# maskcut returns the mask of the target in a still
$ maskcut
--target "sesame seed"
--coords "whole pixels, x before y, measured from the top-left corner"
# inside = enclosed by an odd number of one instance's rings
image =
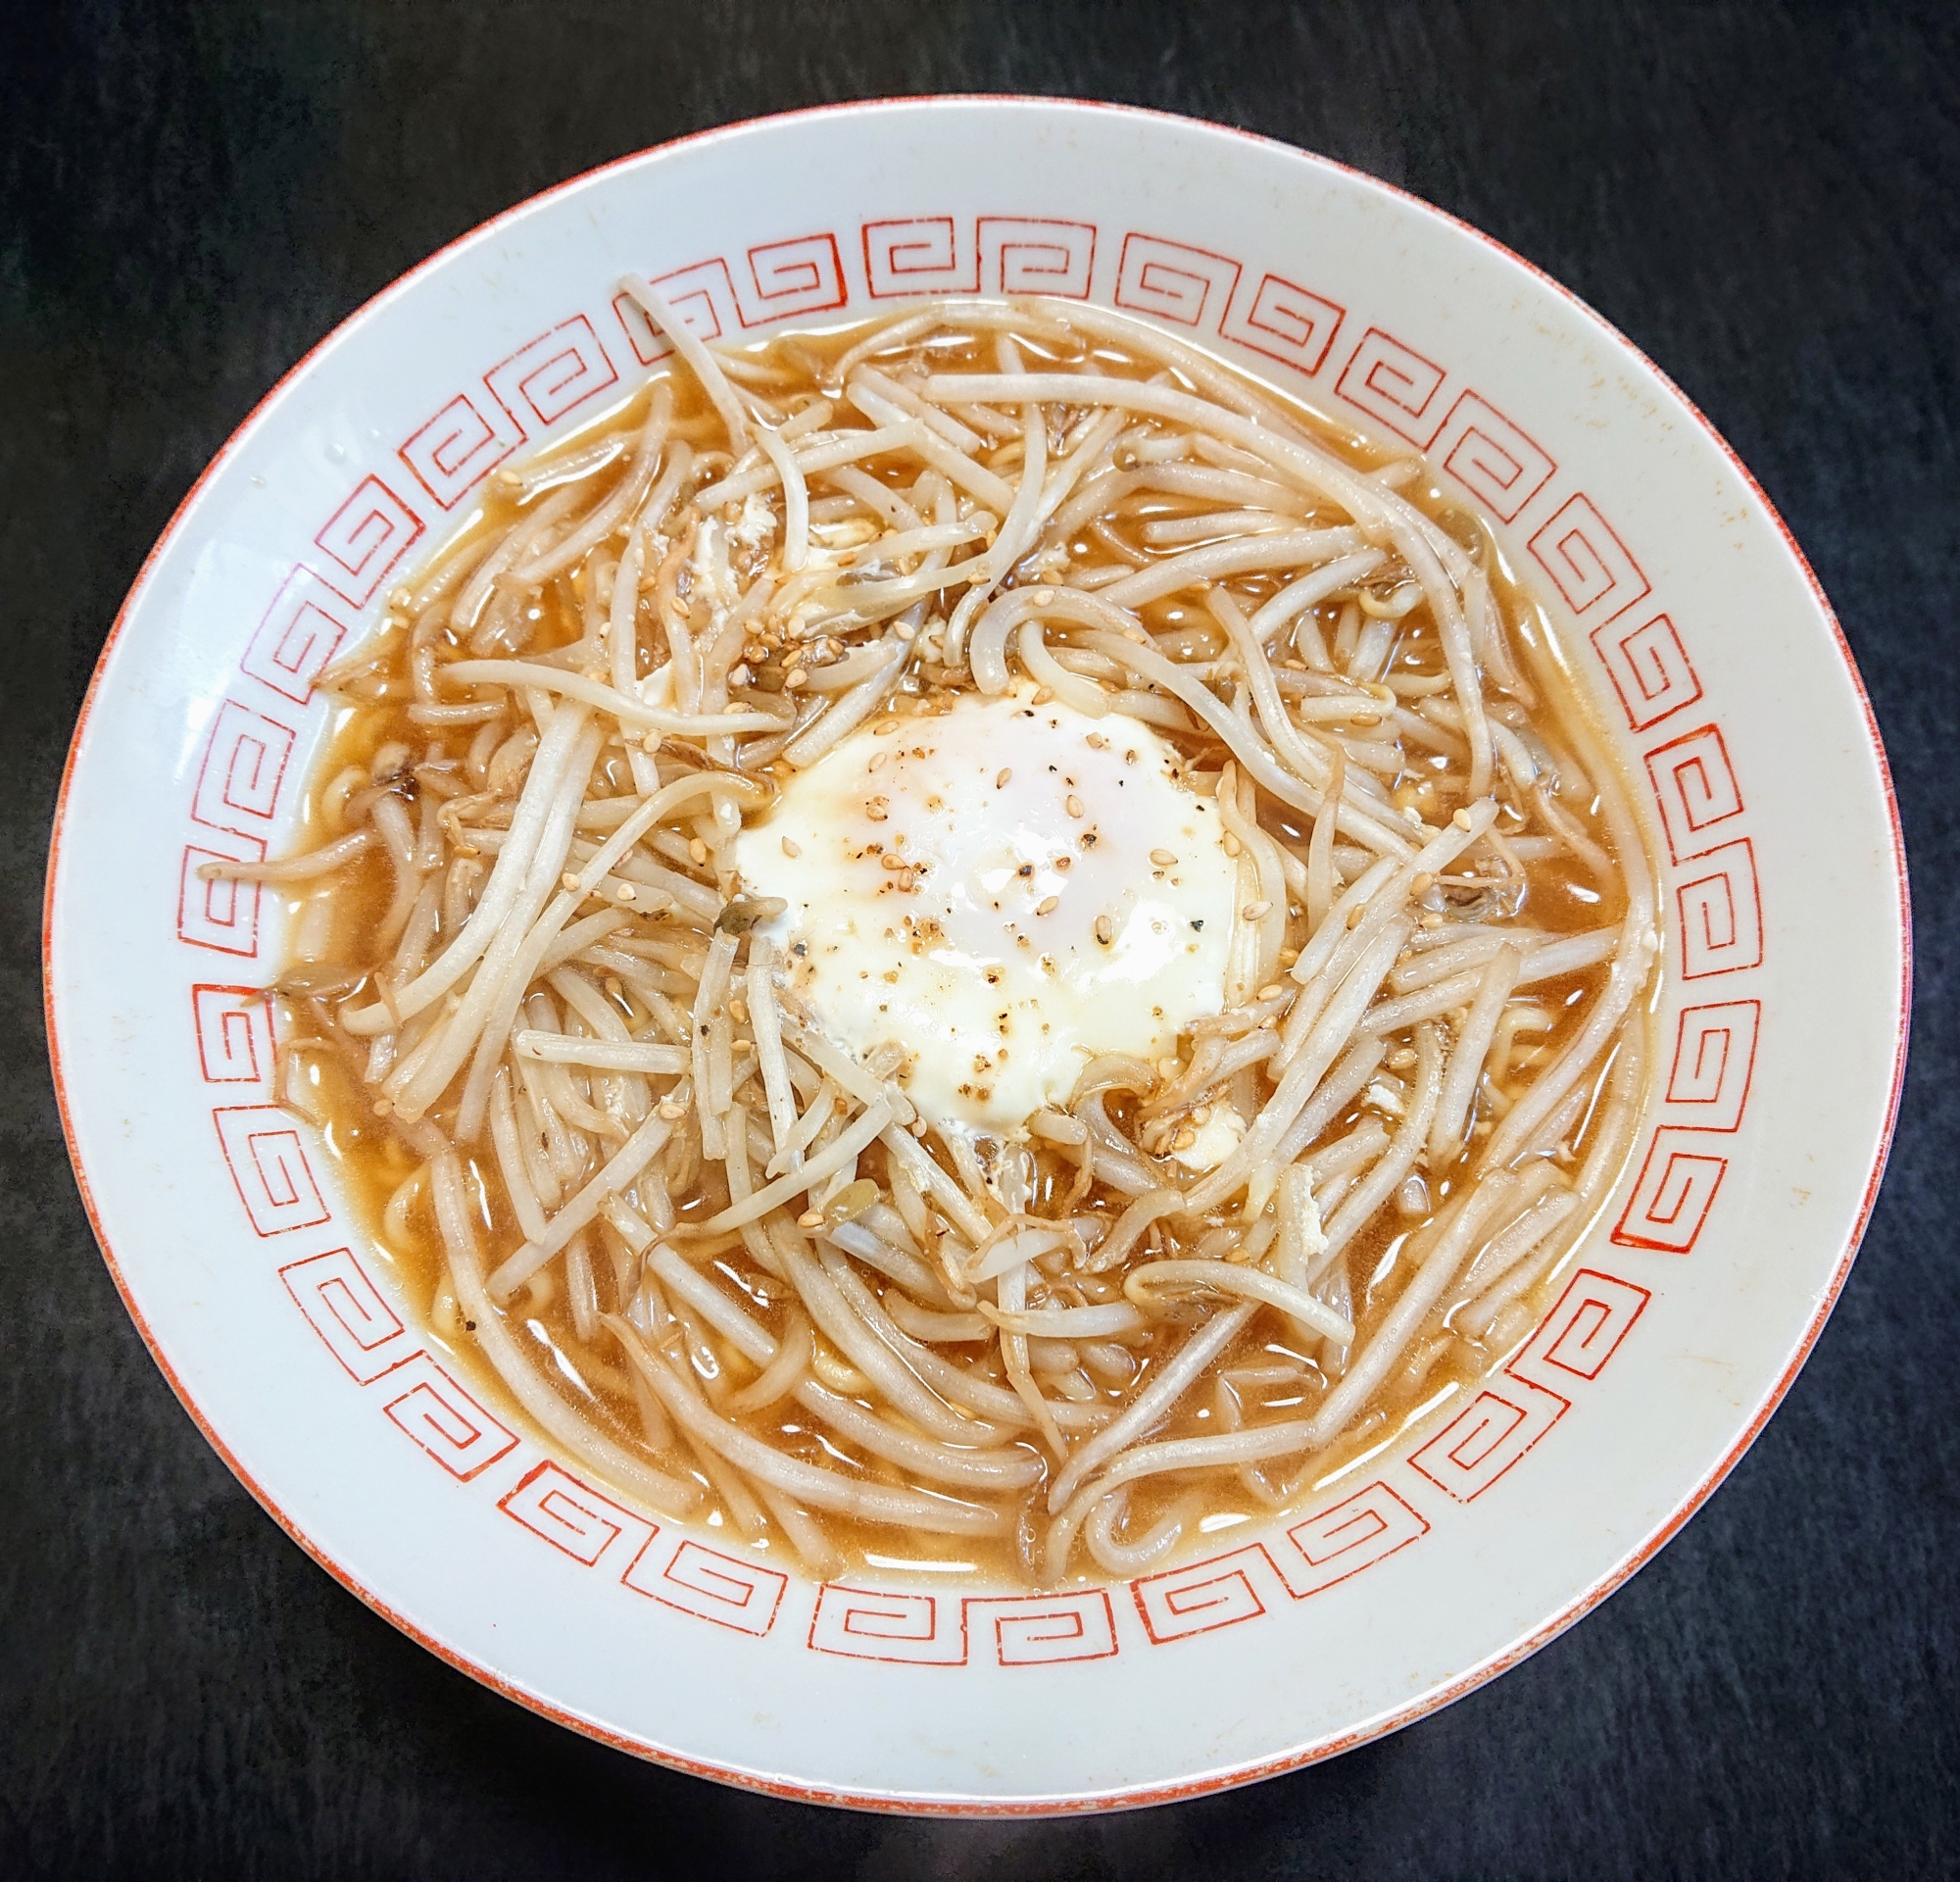
[[[621,904],[632,904],[637,898],[637,891],[631,883],[621,883],[615,891],[616,900]]]
[[[786,836],[781,839],[781,848],[784,855],[789,858],[795,859],[801,855],[800,846]]]
[[[892,872],[906,868],[906,863],[903,857],[895,853],[888,852],[881,857],[881,867]]]
[[[1453,813],[1451,820],[1459,830],[1468,831],[1472,826],[1472,820],[1468,809],[1460,808]]]
[[[1223,839],[1223,847],[1227,855],[1235,858],[1242,853],[1243,846],[1240,840],[1235,834],[1227,832]]]
[[[690,840],[688,847],[689,858],[697,867],[706,865],[709,853],[706,842],[697,837]]]
[[[1031,704],[1035,706],[1040,706],[1052,702],[1054,697],[1054,690],[1046,685],[1038,688],[1032,697]]]
[[[1242,912],[1244,918],[1254,921],[1261,918],[1270,912],[1273,905],[1269,900],[1258,900],[1245,906]]]
[[[1004,788],[1010,779],[1012,773],[1010,768],[1004,768],[998,773],[995,781],[997,789]]]
[[[1127,628],[1122,631],[1124,638],[1136,644],[1149,645],[1149,637],[1144,631],[1138,628]]]
[[[746,1002],[739,997],[731,999],[728,1004],[730,1016],[738,1023],[748,1023],[750,1016]]]
[[[1093,927],[1097,940],[1104,946],[1110,945],[1113,939],[1114,928],[1111,917],[1106,915],[1102,915],[1097,917]]]
[[[910,623],[902,621],[898,625],[896,632],[899,639],[905,642],[910,642],[915,638],[916,630]]]
[[[1166,868],[1176,866],[1178,859],[1174,854],[1163,848],[1154,848],[1150,853],[1150,860],[1155,866]]]
[[[657,753],[661,746],[662,735],[657,730],[652,730],[645,735],[641,742],[641,748],[644,753],[651,756]]]
[[[1356,928],[1364,917],[1366,910],[1366,904],[1356,904],[1349,912],[1347,917],[1346,925],[1350,930]]]
[[[1054,604],[1054,594],[1052,588],[1043,587],[1034,591],[1033,600],[1036,606],[1048,607]]]
[[[584,885],[581,878],[574,872],[566,871],[562,876],[562,885],[564,890],[573,893],[582,893]]]
[[[796,1218],[798,1227],[804,1229],[815,1229],[823,1226],[824,1216],[820,1210],[812,1209],[805,1212]]]
[[[1065,809],[1068,816],[1072,818],[1081,818],[1085,814],[1085,806],[1080,798],[1070,794],[1065,800]]]
[[[1432,872],[1425,870],[1416,873],[1411,882],[1411,894],[1418,896],[1425,894],[1434,884],[1435,878]]]
[[[807,681],[808,673],[803,668],[793,668],[787,671],[784,677],[784,685],[787,690],[802,687]]]
[[[1051,896],[1044,899],[1038,906],[1036,911],[1037,915],[1045,916],[1054,912],[1058,906],[1058,897]]]
[[[1188,1126],[1178,1131],[1172,1143],[1172,1150],[1182,1151],[1194,1147],[1197,1141],[1197,1132]]]
[[[868,772],[875,772],[883,767],[890,757],[890,753],[882,751],[873,755],[866,768]]]
[[[1281,997],[1285,991],[1282,985],[1276,983],[1262,987],[1257,991],[1256,998],[1261,1001],[1271,1000]]]
[[[667,1100],[658,1107],[658,1114],[661,1118],[667,1121],[676,1121],[685,1115],[685,1106]]]
[[[1177,1077],[1181,1068],[1179,1060],[1174,1057],[1166,1057],[1156,1062],[1156,1069],[1161,1079],[1169,1082]]]

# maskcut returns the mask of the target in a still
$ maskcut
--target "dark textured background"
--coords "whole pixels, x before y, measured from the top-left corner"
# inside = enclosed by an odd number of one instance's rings
[[[1947,1241],[1956,1104],[1954,738],[1960,588],[1960,9],[1772,6],[1050,4],[605,0],[153,6],[15,1],[0,13],[0,1875],[910,1877],[1920,1875],[1960,1872],[1959,1292]],[[302,1558],[209,1452],[143,1351],[97,1257],[67,1167],[42,1052],[36,931],[48,820],[73,718],[117,603],[190,481],[270,382],[339,320],[429,250],[514,201],[597,162],[722,121],[829,100],[928,89],[1053,91],[1145,103],[1250,127],[1372,170],[1486,228],[1584,295],[1668,370],[1748,461],[1811,556],[1862,665],[1893,758],[1916,882],[1919,995],[1911,1072],[1891,1175],[1841,1305],[1787,1404],[1709,1508],[1609,1605],[1521,1668],[1429,1721],[1320,1768],[1217,1799],[1105,1821],[1000,1826],[912,1824],[761,1801],[632,1762],[495,1699],[396,1633]]]

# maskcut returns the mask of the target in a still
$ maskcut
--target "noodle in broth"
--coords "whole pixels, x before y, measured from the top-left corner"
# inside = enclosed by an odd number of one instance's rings
[[[617,412],[493,478],[476,520],[392,601],[381,632],[323,679],[343,708],[294,858],[207,868],[286,885],[295,956],[281,979],[281,1097],[322,1128],[436,1334],[475,1360],[550,1437],[623,1494],[829,1575],[859,1562],[954,1560],[1023,1583],[1141,1572],[1203,1532],[1284,1509],[1381,1448],[1514,1347],[1620,1170],[1642,1096],[1657,909],[1630,801],[1538,611],[1508,578],[1486,526],[1442,499],[1421,460],[1381,451],[1152,329],[1073,303],[948,303],[878,324],[710,354],[635,280],[676,358]],[[931,1042],[840,1032],[808,954],[812,918],[735,865],[762,831],[794,858],[799,780],[915,761],[992,709],[1028,721],[1020,736],[1168,753],[1165,784],[1216,821],[1230,903],[1211,936],[1218,991],[1148,1054],[1091,1043],[1018,1125],[977,1130],[930,1095]],[[1070,795],[1041,917],[1096,867],[1177,884],[1194,860]],[[913,957],[932,939],[936,859],[872,836],[854,852],[905,905]],[[1083,951],[1117,946],[1105,915]]]

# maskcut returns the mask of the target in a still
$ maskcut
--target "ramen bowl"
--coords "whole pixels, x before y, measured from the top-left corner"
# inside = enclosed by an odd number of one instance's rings
[[[809,1802],[964,1813],[1079,1811],[1186,1797],[1313,1761],[1418,1718],[1511,1665],[1588,1610],[1643,1562],[1715,1488],[1789,1386],[1841,1286],[1877,1188],[1899,1082],[1908,969],[1904,870],[1882,748],[1830,607],[1761,491],[1692,407],[1623,337],[1517,257],[1429,207],[1332,164],[1214,126],[1070,102],[953,99],[845,108],[732,127],[623,161],[525,203],[426,262],[343,324],[273,390],[204,473],[140,573],[103,656],[75,739],[57,821],[45,928],[50,1037],[72,1153],[100,1242],[134,1319],[192,1417],[269,1511],[340,1582],[454,1665],[571,1728],[678,1767]],[[1648,826],[1664,915],[1651,1085],[1628,1164],[1535,1326],[1495,1369],[1293,1510],[1220,1530],[1155,1573],[1030,1593],[905,1558],[818,1585],[705,1527],[652,1512],[562,1452],[452,1354],[400,1290],[316,1129],[275,1103],[272,979],[286,947],[279,897],[201,867],[281,853],[337,710],[314,682],[377,621],[390,589],[460,524],[500,464],[579,427],[631,392],[667,347],[617,283],[632,272],[708,341],[867,320],[932,295],[1048,294],[1140,316],[1383,442],[1425,452],[1446,491],[1492,519],[1504,554],[1549,610]]]

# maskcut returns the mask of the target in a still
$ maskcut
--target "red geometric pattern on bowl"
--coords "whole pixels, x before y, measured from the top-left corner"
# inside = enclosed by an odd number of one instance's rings
[[[1490,1378],[1451,1422],[1409,1457],[1411,1466],[1457,1501],[1467,1504],[1493,1486],[1535,1445],[1569,1409],[1569,1400],[1509,1371]]]
[[[380,477],[370,474],[363,479],[312,539],[327,565],[314,571],[340,598],[357,609],[364,608],[424,531],[420,518]]]
[[[1594,1381],[1651,1299],[1651,1290],[1596,1269],[1583,1268],[1576,1272],[1556,1303],[1522,1349],[1505,1367],[1506,1373],[1552,1392],[1564,1392],[1573,1378]]]
[[[1291,1593],[1298,1599],[1336,1585],[1418,1540],[1431,1526],[1425,1517],[1385,1482],[1378,1481],[1292,1526],[1285,1532],[1304,1566],[1289,1562],[1283,1553],[1276,1559]]]
[[[391,1372],[383,1389],[388,1395],[382,1407],[385,1416],[460,1482],[469,1482],[517,1446],[517,1438],[425,1352],[418,1352]]]
[[[964,1630],[969,1641],[976,1636],[1002,1666],[1041,1665],[1111,1658],[1118,1652],[1113,1610],[1106,1588],[1090,1588],[1020,1596],[965,1598]]]
[[[1347,311],[1329,298],[1274,273],[1265,272],[1248,298],[1244,283],[1231,299],[1219,328],[1222,336],[1308,376],[1318,373],[1336,340]]]
[[[841,309],[850,297],[834,234],[824,232],[750,247],[740,268],[719,257],[653,276],[652,284],[692,333],[707,343],[733,338],[748,327]],[[612,296],[612,308],[641,365],[650,366],[667,357],[672,348],[631,297],[621,293]]]
[[[498,1508],[554,1547],[587,1567],[595,1566],[609,1552],[636,1559],[658,1533],[658,1526],[627,1511],[552,1461],[536,1464],[498,1503]]]
[[[977,219],[976,230],[982,291],[1009,295],[1037,295],[1086,300],[1090,291],[1095,263],[1097,230],[1093,224],[1047,218],[988,216]]]
[[[1675,1125],[1732,1134],[1740,1128],[1751,1084],[1762,1011],[1760,1000],[1741,1000],[1687,1008],[1680,1014],[1674,1055],[1663,1096],[1669,1121]]]
[[[1477,392],[1462,392],[1427,448],[1438,467],[1454,477],[1477,502],[1503,522],[1512,522],[1556,472],[1554,460],[1521,428]]]
[[[350,1250],[342,1247],[282,1266],[279,1272],[286,1289],[329,1351],[357,1383],[368,1385],[414,1357],[419,1345]]]
[[[1726,837],[1727,831],[1711,839],[1705,833],[1741,816],[1744,806],[1720,729],[1711,722],[1647,752],[1644,762],[1656,796],[1672,859],[1681,863],[1706,854]]]
[[[460,392],[398,448],[398,455],[428,493],[444,510],[451,509],[521,444],[525,429],[499,401],[472,398],[468,391]]]
[[[1344,1582],[1423,1539],[1428,1495],[1468,1503],[1498,1482],[1593,1384],[1650,1298],[1633,1281],[1582,1268],[1514,1360],[1387,1477],[1290,1521],[1284,1533],[1131,1582],[1131,1602],[1153,1647],[1257,1619]],[[1632,733],[1644,732],[1704,697],[1682,636],[1667,614],[1629,614],[1652,587],[1622,537],[1535,439],[1480,392],[1449,388],[1448,369],[1372,324],[1343,364],[1335,396],[1416,446],[1502,523],[1548,503],[1526,547],[1587,634]],[[862,222],[850,251],[863,260],[863,301],[948,292],[1036,292],[1084,298],[1099,290],[1111,304],[1262,355],[1308,378],[1324,371],[1349,312],[1268,268],[1157,234],[1039,216],[906,214]],[[943,1667],[981,1663],[1021,1668],[1107,1658],[1123,1650],[1109,1590],[1093,1586],[1028,1596],[958,1596],[830,1583],[816,1590],[805,1644],[825,1655]],[[503,1512],[572,1561],[620,1570],[621,1584],[675,1610],[759,1639],[773,1630],[791,1587],[786,1573],[664,1530],[550,1460],[531,1460],[496,1499]],[[285,1263],[279,1275],[300,1311],[347,1373],[453,1478],[473,1483],[520,1442],[432,1358],[347,1247]],[[1627,1247],[1686,1254],[1708,1219],[1729,1162],[1711,1147],[1740,1126],[1761,1021],[1760,1001],[1732,999],[1683,1013],[1661,1112],[1611,1239]],[[620,386],[619,370],[589,311],[577,308],[440,401],[393,454],[439,508],[452,509],[523,441],[579,417]],[[1645,753],[1679,879],[1673,885],[1682,979],[1748,971],[1763,959],[1761,907],[1742,793],[1719,728],[1712,720]],[[278,583],[239,662],[243,673],[294,707],[309,705],[317,676],[363,623],[361,616],[425,531],[420,516],[378,474],[363,474]],[[260,887],[199,878],[200,862],[262,857],[276,826],[298,728],[242,699],[225,699],[214,720],[194,788],[176,916],[180,941],[223,956],[257,957]],[[689,328],[707,341],[848,308],[856,297],[835,233],[819,230],[654,273],[656,284]],[[217,1133],[247,1217],[260,1237],[322,1226],[330,1215],[290,1114],[265,1104],[215,1110]],[[191,996],[201,1077],[267,1090],[272,1062],[270,1013],[256,989],[198,982]],[[642,368],[671,350],[627,296],[611,297],[617,329]]]
[[[1712,849],[1694,863],[1677,885],[1683,979],[1693,980],[1759,966],[1763,958],[1763,921],[1752,841],[1746,838]]]
[[[964,1666],[967,1657],[966,1610],[958,1597],[918,1591],[888,1592],[827,1582],[820,1588],[807,1644],[815,1651],[849,1658],[936,1666]]]
[[[1213,1558],[1140,1578],[1130,1583],[1133,1599],[1152,1644],[1159,1645],[1253,1620],[1284,1602],[1290,1590],[1263,1543],[1252,1542]]]
[[[204,838],[185,846],[180,863],[176,930],[179,939],[188,945],[242,958],[257,957],[262,885],[225,878],[206,879],[199,873],[204,865],[228,861],[259,861],[267,854],[264,839],[233,836],[225,838]]]
[[[1631,730],[1642,731],[1701,699],[1702,692],[1699,680],[1671,619],[1663,613],[1631,628],[1609,624],[1594,628],[1590,636],[1626,713]]]
[[[265,1083],[271,1075],[274,1052],[271,1004],[263,988],[197,984],[191,988],[193,1018],[198,1047],[200,1074],[207,1083]]]
[[[756,1562],[725,1555],[686,1538],[670,1551],[650,1541],[643,1547],[623,1577],[625,1585],[678,1610],[751,1636],[762,1637],[774,1626],[789,1577]]]
[[[1116,308],[1193,328],[1201,324],[1208,310],[1214,326],[1222,321],[1243,270],[1237,261],[1183,243],[1134,232],[1124,238],[1113,299]]]
[[[210,829],[258,838],[270,834],[286,769],[297,735],[294,729],[226,697],[215,717],[197,775],[191,811],[192,819]]]
[[[962,225],[949,215],[869,222],[861,225],[860,236],[868,292],[874,299],[980,293],[980,261],[977,238],[962,240]]]
[[[483,381],[522,436],[531,426],[548,427],[618,383],[618,374],[587,316],[578,313],[524,345],[483,374]]]
[[[858,232],[868,291],[873,299],[986,293],[1046,295],[1079,299],[1087,297],[1094,276],[1096,225],[1049,218],[982,216],[968,223],[948,215],[866,222]]]
[[[213,1112],[221,1152],[256,1233],[262,1238],[326,1223],[330,1214],[311,1166],[293,1114],[276,1105],[219,1108]]]
[[[1582,621],[1595,615],[1601,622],[1615,619],[1651,591],[1649,581],[1628,549],[1586,494],[1575,492],[1530,539],[1529,551],[1545,572],[1571,613]]]
[[[1447,377],[1445,369],[1379,327],[1369,326],[1337,381],[1337,393],[1349,404],[1418,447],[1424,449],[1442,428],[1437,419],[1438,397]]]
[[[308,568],[294,567],[272,600],[240,662],[241,670],[297,705],[309,704],[318,674],[327,667],[350,630],[345,600]]]
[[[1654,1130],[1637,1182],[1610,1238],[1625,1246],[1683,1254],[1690,1253],[1707,1220],[1730,1161],[1712,1148],[1706,1134],[1697,1129],[1663,1125]]]

